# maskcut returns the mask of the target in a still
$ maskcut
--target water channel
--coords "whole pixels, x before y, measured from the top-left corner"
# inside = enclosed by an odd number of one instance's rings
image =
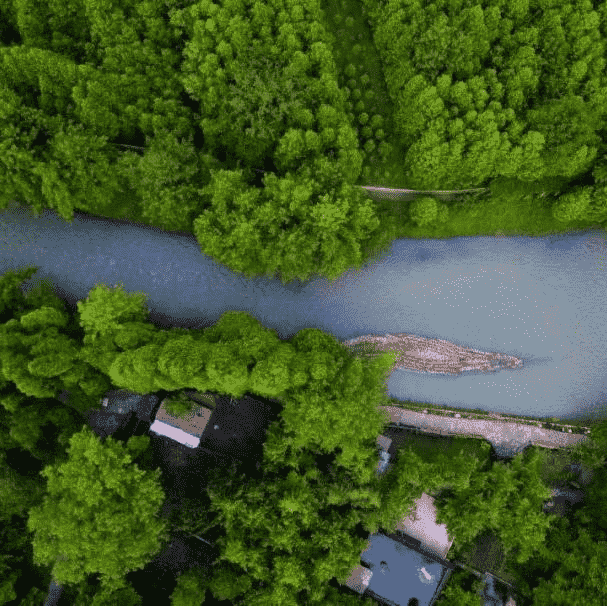
[[[446,340],[465,347],[523,357],[524,368],[493,373],[465,373],[456,377],[398,369],[389,376],[388,393],[398,399],[529,416],[592,420],[606,417],[607,310],[606,233],[599,229],[540,237],[461,237],[445,240],[396,239],[388,253],[358,271],[352,269],[333,283],[319,278],[283,286],[278,279],[246,279],[201,253],[195,238],[191,234],[161,231],[144,225],[76,213],[71,224],[49,209],[36,218],[30,208],[16,205],[0,211],[0,273],[33,265],[41,269],[24,287],[25,292],[47,277],[54,284],[56,293],[72,308],[97,284],[122,284],[127,292],[140,291],[148,294],[149,319],[159,326],[209,327],[227,310],[246,311],[286,340],[304,328],[313,327],[328,332],[341,341],[368,334],[405,333]]]

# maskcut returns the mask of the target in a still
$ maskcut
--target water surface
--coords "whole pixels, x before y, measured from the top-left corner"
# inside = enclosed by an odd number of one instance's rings
[[[462,346],[521,357],[525,368],[494,373],[467,373],[454,377],[397,369],[389,377],[387,393],[401,399],[514,414],[579,419],[604,418],[606,410],[607,315],[605,257],[605,232],[599,229],[542,237],[461,237],[445,240],[396,240],[389,252],[358,271],[351,270],[332,283],[320,278],[283,286],[278,279],[246,279],[201,253],[195,238],[186,233],[166,232],[143,225],[76,214],[70,225],[52,210],[35,217],[29,208],[17,206],[0,211],[0,272],[36,264],[41,270],[24,286],[26,291],[46,276],[55,284],[55,292],[73,307],[97,284],[123,284],[126,292],[147,292],[150,320],[160,326],[209,327],[227,310],[245,310],[286,340],[303,328],[314,327],[330,333],[341,341],[367,334],[406,333],[447,340]]]

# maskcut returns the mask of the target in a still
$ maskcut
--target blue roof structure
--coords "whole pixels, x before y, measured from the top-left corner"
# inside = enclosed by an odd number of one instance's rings
[[[345,585],[360,594],[368,595],[383,604],[391,606],[432,606],[440,594],[447,580],[456,566],[444,559],[452,542],[448,538],[443,526],[436,523],[431,497],[425,493],[416,502],[413,517],[409,516],[398,525],[396,534],[378,533],[369,536],[367,547],[361,556],[362,565],[355,567]],[[381,476],[390,466],[390,457],[391,439],[381,434],[377,439],[380,457],[376,471]]]
[[[421,606],[431,606],[440,593],[452,570],[431,556],[415,549],[389,536],[382,534],[374,534],[369,537],[368,547],[361,556],[362,563],[373,573],[368,583],[366,594],[392,606],[408,606],[411,602]]]

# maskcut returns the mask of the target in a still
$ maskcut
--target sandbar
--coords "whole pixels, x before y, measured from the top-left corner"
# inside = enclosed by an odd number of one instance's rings
[[[388,351],[398,353],[392,371],[401,368],[422,372],[456,375],[466,371],[494,372],[500,369],[515,369],[523,366],[523,360],[513,356],[492,352],[485,352],[469,348],[461,347],[453,343],[439,339],[429,339],[406,333],[375,335],[366,335],[343,342],[347,347],[358,346],[354,350],[361,351],[360,344],[367,343],[371,344],[377,348],[377,354]]]

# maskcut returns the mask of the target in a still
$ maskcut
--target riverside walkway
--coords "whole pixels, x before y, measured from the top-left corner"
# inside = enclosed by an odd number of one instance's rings
[[[587,439],[586,435],[546,429],[538,426],[511,422],[497,416],[492,420],[463,418],[459,415],[455,417],[413,411],[397,407],[387,406],[379,408],[385,409],[389,413],[391,422],[398,425],[413,426],[427,433],[443,435],[459,435],[478,436],[488,440],[504,456],[512,456],[530,444],[552,449],[563,448],[574,445]]]

